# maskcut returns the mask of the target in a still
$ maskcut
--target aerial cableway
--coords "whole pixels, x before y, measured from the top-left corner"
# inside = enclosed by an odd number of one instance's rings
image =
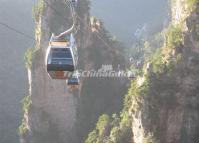
[[[79,83],[78,74],[76,74],[78,59],[77,46],[75,38],[74,33],[76,22],[76,17],[75,6],[77,2],[77,0],[71,0],[70,2],[69,0],[69,5],[73,21],[73,23],[71,27],[57,36],[53,34],[51,36],[49,43],[49,45],[46,52],[46,67],[48,74],[49,75],[51,79],[56,79],[67,80],[68,86],[72,86],[75,87],[79,85]]]

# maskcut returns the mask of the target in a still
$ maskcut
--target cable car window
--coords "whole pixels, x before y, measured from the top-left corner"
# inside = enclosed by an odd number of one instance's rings
[[[58,58],[62,59],[67,58],[72,58],[72,57],[71,53],[69,49],[64,49],[60,50],[53,50],[52,53],[52,57],[53,59]]]

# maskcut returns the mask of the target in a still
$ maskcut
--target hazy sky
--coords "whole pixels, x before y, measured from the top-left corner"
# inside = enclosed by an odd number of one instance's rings
[[[22,119],[22,106],[21,101],[28,93],[28,87],[27,76],[24,59],[23,59],[26,49],[32,47],[33,41],[30,40],[21,35],[18,34],[8,29],[1,25],[0,26],[0,44],[1,42],[0,49],[0,143],[18,143],[19,139],[17,133],[17,129]],[[0,0],[0,21],[23,32],[33,36],[34,26],[32,16],[32,8],[33,0]]]
[[[109,30],[115,35],[119,37],[126,42],[130,39],[136,30],[136,29],[141,27],[145,24],[152,25],[156,24],[163,23],[166,13],[167,4],[167,0],[114,0],[91,0],[92,4],[92,8],[91,11],[92,15],[96,16],[103,20],[108,30]]]

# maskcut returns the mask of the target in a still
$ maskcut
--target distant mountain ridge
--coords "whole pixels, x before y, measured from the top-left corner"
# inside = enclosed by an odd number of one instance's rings
[[[165,17],[168,17],[167,10],[167,5],[168,2],[164,0],[133,0],[124,0],[126,1],[118,0],[92,0],[91,9],[91,14],[101,19],[105,24],[107,28],[110,32],[118,37],[124,42],[128,44],[137,28],[141,28],[144,24],[148,24],[149,26],[158,25],[162,26]]]

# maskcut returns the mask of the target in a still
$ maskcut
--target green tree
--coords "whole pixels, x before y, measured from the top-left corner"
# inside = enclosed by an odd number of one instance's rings
[[[98,138],[98,135],[96,130],[92,131],[91,133],[89,133],[88,137],[85,142],[86,143],[96,143]]]
[[[107,130],[110,124],[110,117],[107,115],[105,114],[101,116],[100,117],[97,123],[96,128],[99,132],[100,137],[101,136],[106,133]]]

